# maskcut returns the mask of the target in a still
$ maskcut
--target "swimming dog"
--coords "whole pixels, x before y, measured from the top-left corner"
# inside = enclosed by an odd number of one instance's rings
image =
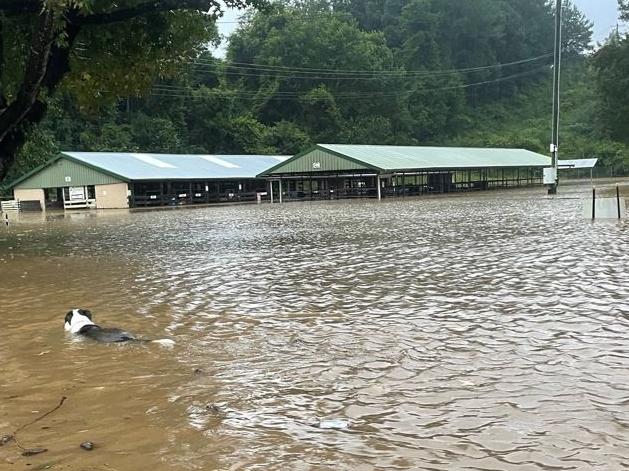
[[[89,310],[79,309],[73,309],[66,314],[64,325],[65,330],[77,335],[85,337],[101,343],[117,343],[132,342],[157,343],[166,346],[174,346],[174,341],[168,339],[156,340],[149,340],[139,339],[129,332],[116,328],[103,328],[93,322],[92,318],[92,314]]]

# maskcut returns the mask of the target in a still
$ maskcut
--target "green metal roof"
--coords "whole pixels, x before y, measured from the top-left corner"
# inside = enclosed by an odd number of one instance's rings
[[[266,171],[263,175],[276,175],[296,173],[319,173],[349,170],[362,170],[378,172],[394,172],[408,170],[449,169],[529,167],[547,167],[551,165],[550,157],[522,149],[440,147],[353,145],[319,144],[313,148],[294,157]],[[341,166],[340,161],[345,161]]]
[[[79,186],[101,184],[109,184],[127,181],[124,177],[120,176],[99,168],[75,160],[61,154],[54,157],[44,164],[31,171],[14,181],[5,186],[6,189],[17,188],[28,189],[61,187],[66,186]]]

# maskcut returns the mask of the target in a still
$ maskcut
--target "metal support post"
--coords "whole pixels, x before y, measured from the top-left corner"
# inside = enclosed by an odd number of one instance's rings
[[[552,167],[554,171],[555,182],[549,186],[548,193],[551,195],[557,194],[558,180],[558,168],[559,128],[560,100],[561,57],[562,29],[562,0],[556,0],[555,29],[554,71],[553,94],[553,106],[552,141],[550,146]]]

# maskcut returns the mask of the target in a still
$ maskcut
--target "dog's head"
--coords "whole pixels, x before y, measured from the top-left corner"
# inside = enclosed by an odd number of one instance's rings
[[[89,310],[77,309],[73,309],[66,314],[65,318],[64,327],[66,331],[71,331],[72,333],[76,333],[80,331],[84,326],[89,325],[94,325],[92,318],[92,314]]]

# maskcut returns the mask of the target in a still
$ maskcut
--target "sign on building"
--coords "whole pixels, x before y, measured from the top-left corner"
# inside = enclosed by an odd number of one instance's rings
[[[85,187],[70,187],[69,189],[69,193],[70,201],[84,200],[88,199],[87,198],[85,190]]]

